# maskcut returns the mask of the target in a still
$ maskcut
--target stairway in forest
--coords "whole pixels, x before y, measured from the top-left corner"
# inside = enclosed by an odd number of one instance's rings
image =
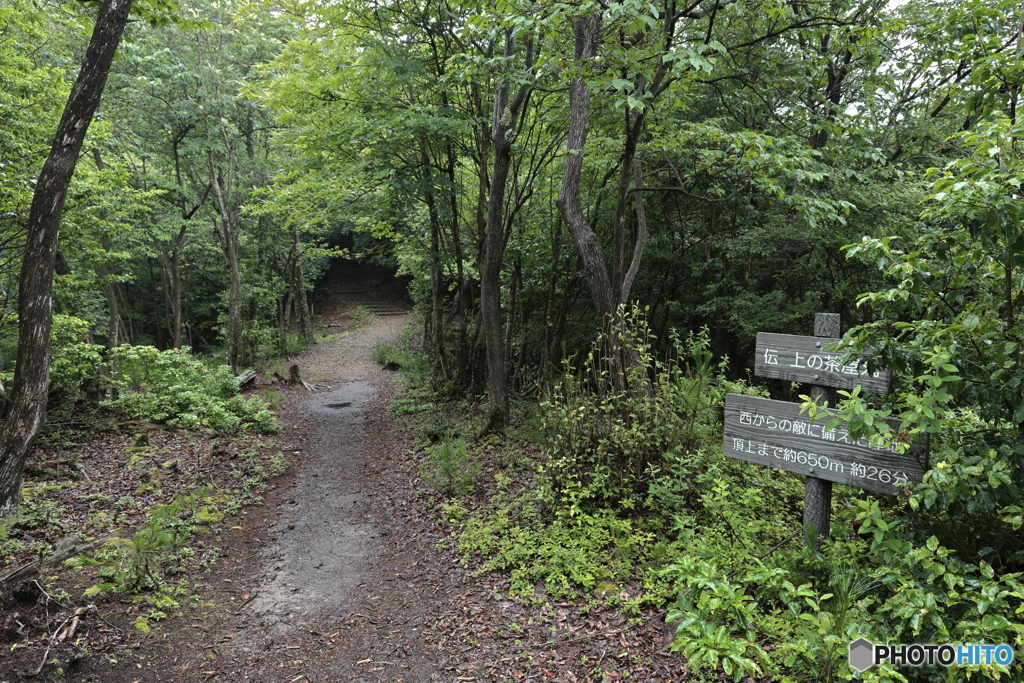
[[[393,287],[389,281],[394,279],[384,269],[351,261],[336,260],[332,265],[324,284],[325,290],[348,303],[364,308],[378,316],[401,315],[409,312],[402,304],[394,302]]]

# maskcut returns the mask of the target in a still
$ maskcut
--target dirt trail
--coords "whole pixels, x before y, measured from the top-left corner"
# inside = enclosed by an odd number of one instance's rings
[[[639,680],[652,683],[690,680],[679,658],[664,651],[673,638],[659,611],[648,611],[638,623],[630,623],[614,608],[554,602],[531,606],[509,599],[509,578],[500,572],[471,576],[473,566],[451,548],[424,487],[408,436],[401,433],[388,406],[401,383],[371,360],[375,345],[398,338],[409,316],[376,317],[366,328],[308,350],[297,360],[306,381],[332,387],[310,395],[302,388],[280,388],[291,397],[281,415],[293,468],[266,491],[266,505],[245,510],[214,538],[222,557],[208,574],[197,577],[203,587],[202,602],[143,637],[132,636],[131,654],[85,660],[72,679],[84,683],[336,683],[517,682],[576,683],[586,681]],[[493,477],[494,461],[484,469]]]
[[[333,387],[309,397],[300,407],[302,415],[311,423],[312,435],[305,460],[278,518],[269,531],[278,541],[264,549],[260,556],[266,567],[249,608],[279,633],[287,633],[325,607],[344,602],[353,588],[363,582],[365,568],[375,554],[373,540],[381,531],[358,516],[358,504],[368,496],[361,475],[369,434],[365,425],[364,410],[368,402],[377,395],[382,371],[372,360],[371,352],[378,344],[395,339],[408,322],[408,316],[391,316],[375,319],[373,324],[340,340],[323,345],[304,356],[302,367],[306,380]]]

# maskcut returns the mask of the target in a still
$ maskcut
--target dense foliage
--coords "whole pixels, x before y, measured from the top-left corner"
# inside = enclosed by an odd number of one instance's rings
[[[226,433],[248,430],[267,432],[277,431],[278,425],[273,412],[262,398],[239,396],[236,379],[227,366],[220,364],[210,365],[192,356],[187,348],[161,351],[149,346],[139,347],[124,345],[111,351],[112,366],[111,381],[117,396],[104,404],[130,417],[195,429],[203,427]]]

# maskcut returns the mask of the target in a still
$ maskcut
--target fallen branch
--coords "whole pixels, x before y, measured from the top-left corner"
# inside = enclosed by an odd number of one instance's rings
[[[258,596],[258,593],[253,593],[249,597],[239,604],[238,609],[235,613],[236,615],[241,614],[244,607]]]
[[[75,458],[64,458],[66,459],[55,460],[38,463],[30,463],[25,465],[23,469],[23,473],[33,475],[45,473],[46,470],[59,470],[60,467],[67,465],[74,465]]]
[[[64,561],[98,546],[115,537],[115,534],[88,542],[82,542],[78,536],[72,535],[65,538],[58,542],[50,554],[37,560],[33,560],[8,569],[0,574],[0,584],[11,583],[18,583],[34,577],[40,573],[43,568],[50,568],[62,564]]]
[[[77,608],[71,617],[65,619],[49,639],[49,641],[39,666],[29,677],[34,677],[40,674],[47,660],[50,651],[54,642],[61,642],[67,638],[72,637],[77,629],[80,616],[90,610],[91,606]],[[71,622],[70,628],[64,632],[64,638],[57,635]]]
[[[83,464],[79,461],[74,463],[74,468],[79,472],[81,476],[86,482],[93,483],[93,480],[89,476]]]

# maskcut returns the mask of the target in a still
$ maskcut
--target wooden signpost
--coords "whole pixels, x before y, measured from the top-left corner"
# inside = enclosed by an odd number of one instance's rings
[[[723,452],[726,456],[806,475],[804,526],[813,530],[819,539],[829,535],[832,481],[891,495],[913,482],[921,482],[927,461],[927,444],[913,443],[908,453],[900,454],[892,447],[872,446],[863,440],[854,442],[843,425],[827,431],[823,428],[835,413],[819,414],[814,421],[800,413],[801,404],[730,394],[726,398]],[[812,384],[810,397],[819,403],[823,398],[831,407],[836,404],[835,388],[851,389],[858,385],[867,391],[887,394],[891,388],[891,374],[888,370],[867,374],[860,363],[839,363],[840,354],[830,348],[840,335],[840,315],[819,313],[815,317],[815,337],[758,333],[754,375]],[[890,426],[897,427],[899,420],[888,420]]]

